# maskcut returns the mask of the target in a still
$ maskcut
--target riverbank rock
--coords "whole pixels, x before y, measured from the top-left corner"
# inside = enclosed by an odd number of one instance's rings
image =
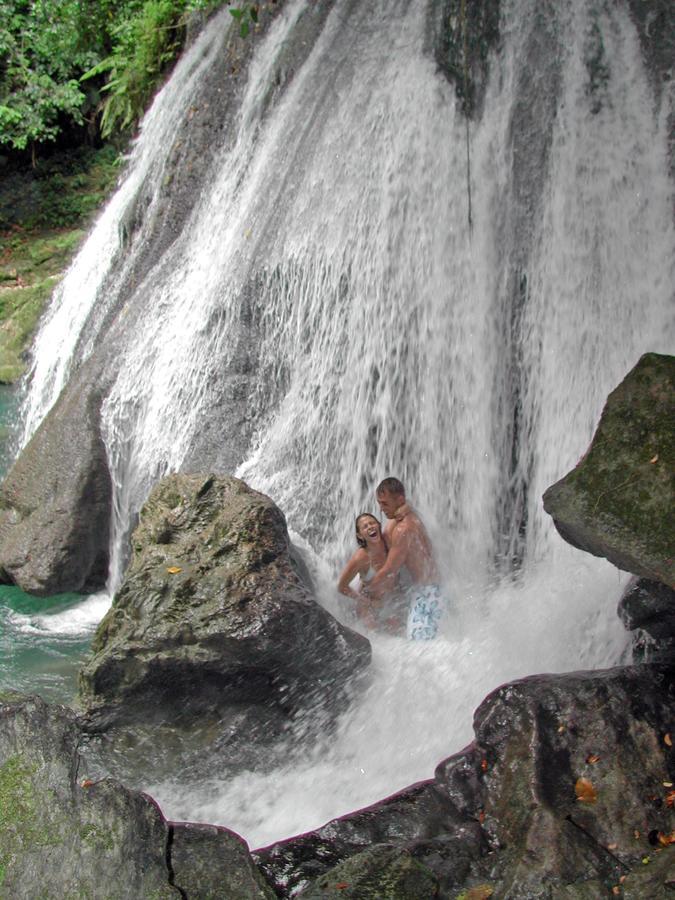
[[[433,779],[357,813],[337,819],[316,832],[274,845],[253,854],[281,896],[372,897],[391,896],[401,900],[435,896],[452,900],[459,896],[525,898],[594,898],[616,894],[627,898],[664,897],[675,887],[675,825],[672,808],[675,767],[671,730],[675,717],[675,696],[669,671],[656,665],[552,676],[535,676],[502,686],[486,698],[475,714],[475,742],[464,751],[440,764]],[[397,890],[387,895],[381,886],[395,876]],[[357,893],[355,887],[376,886],[375,892]],[[427,884],[427,894],[419,894],[420,883]]]
[[[94,728],[129,723],[183,725],[218,721],[234,716],[244,732],[246,723],[263,723],[268,734],[286,729],[300,710],[313,708],[325,713],[339,709],[348,682],[370,662],[370,645],[365,638],[343,627],[315,601],[310,576],[289,539],[284,516],[271,500],[235,478],[176,474],[163,479],[151,493],[132,539],[133,557],[120,590],[93,638],[93,656],[81,672],[81,695]]]
[[[100,430],[100,392],[81,388],[86,381],[86,366],[75,380],[75,389],[59,400],[21,454],[0,487],[0,583],[16,584],[25,591],[42,597],[69,591],[93,591],[105,585],[108,566],[110,507],[112,492],[105,450]]]
[[[619,568],[675,589],[675,519],[672,512],[675,507],[675,357],[650,353],[643,356],[635,367],[609,396],[589,450],[574,470],[548,489],[544,495],[544,508],[551,515],[560,534],[572,545],[607,559]]]
[[[0,701],[0,896],[14,900],[34,900],[37,896],[49,900],[77,897],[111,900],[178,898],[200,900],[225,896],[231,900],[271,900],[275,896],[251,860],[245,841],[223,828],[167,822],[151,797],[129,790],[112,779],[89,781],[77,748],[83,734],[72,710],[48,705],[38,697],[2,693]]]
[[[645,579],[633,578],[625,590],[618,605],[618,614],[626,628],[632,632],[633,657],[636,662],[654,662],[675,665],[675,591],[663,584]]]

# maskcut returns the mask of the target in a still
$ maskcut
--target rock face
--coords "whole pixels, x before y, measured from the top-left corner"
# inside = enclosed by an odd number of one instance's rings
[[[315,832],[254,854],[282,897],[298,890],[301,897],[335,897],[454,898],[473,888],[477,897],[540,898],[595,898],[611,895],[618,885],[624,898],[665,897],[675,885],[675,848],[667,843],[675,825],[672,809],[675,756],[668,736],[675,720],[675,691],[665,668],[647,666],[556,676],[537,676],[502,686],[486,698],[475,714],[475,743],[439,766],[434,779],[360,812],[332,822]],[[388,894],[384,888],[393,881],[398,886]]]
[[[25,448],[0,489],[0,582],[16,584],[27,592],[42,596],[68,591],[85,591],[103,586],[107,577],[111,488],[104,445],[100,433],[100,391],[79,391],[80,379],[76,379],[75,388],[52,409],[44,424]]]
[[[97,727],[130,722],[192,723],[235,714],[265,715],[269,728],[282,728],[300,708],[335,708],[346,682],[370,662],[369,641],[343,627],[315,601],[308,573],[290,543],[283,514],[269,499],[233,477],[171,475],[157,485],[144,507],[132,541],[133,557],[122,586],[93,640],[94,656],[81,672],[81,695]]]
[[[675,521],[672,512],[675,507],[675,357],[647,353],[609,397],[589,451],[575,469],[545,492],[544,504],[562,537],[575,546],[606,558],[619,568],[675,588]]]
[[[245,842],[232,832],[216,827],[168,823],[150,797],[129,790],[112,779],[88,782],[76,747],[83,736],[73,713],[65,708],[47,706],[40,698],[6,694],[0,698],[0,896],[17,900],[40,898],[93,898],[111,900],[177,898],[207,900],[221,896],[234,900],[271,900],[275,896],[252,861]]]
[[[623,624],[633,635],[633,655],[636,662],[656,662],[675,665],[675,592],[664,584],[643,579],[633,578],[627,587],[619,603],[618,612]]]

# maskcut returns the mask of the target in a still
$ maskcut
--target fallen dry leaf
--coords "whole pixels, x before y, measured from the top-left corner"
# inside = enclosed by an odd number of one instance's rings
[[[671,834],[667,835],[661,832],[658,833],[658,839],[659,843],[663,846],[667,846],[671,844],[675,843],[675,830]]]
[[[619,880],[620,884],[622,884],[626,881],[627,875],[624,874],[620,876]]]
[[[345,882],[339,882],[334,885],[335,889],[339,890],[343,890],[349,887],[349,883]]]
[[[672,747],[672,738],[670,733],[667,733],[664,737],[664,742],[668,747]]]
[[[640,838],[640,833],[638,829],[634,830],[634,837],[636,840]]]
[[[597,799],[597,792],[592,783],[587,779],[580,777],[575,784],[575,791],[578,802],[594,803]]]
[[[618,845],[616,842],[615,842],[608,844],[607,847],[609,850],[613,850],[617,849]]]
[[[84,779],[81,783],[81,787],[84,788],[88,788],[94,785],[95,782],[89,779]]]
[[[483,772],[487,771],[488,767],[488,763],[486,758],[483,758],[481,762],[481,768]]]
[[[565,730],[565,725],[561,724],[557,729],[558,733],[563,733]]]
[[[621,887],[617,885],[616,885],[612,887],[612,893],[615,895],[620,895],[621,891]]]
[[[483,824],[485,819],[485,811],[481,809],[478,814],[478,820],[480,824]]]
[[[665,798],[666,805],[671,808],[675,803],[675,790],[670,790],[667,794]]]
[[[601,758],[599,755],[593,754],[591,754],[587,757],[586,762],[590,764],[594,764],[598,762]]]
[[[664,781],[662,783],[664,787],[672,788],[673,787],[673,783]]]
[[[658,461],[658,454],[655,454],[653,458],[650,461],[650,463],[654,464],[655,463]]]
[[[469,889],[464,895],[465,900],[488,900],[488,898],[492,897],[494,893],[494,888],[489,885],[481,885]]]
[[[181,567],[173,566],[167,568],[167,572],[170,574],[176,574],[182,571]]]

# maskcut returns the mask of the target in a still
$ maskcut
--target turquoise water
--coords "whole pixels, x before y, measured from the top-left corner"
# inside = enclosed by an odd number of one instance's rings
[[[37,598],[26,594],[16,587],[0,585],[0,688],[38,694],[53,702],[71,703],[75,697],[78,671],[89,650],[93,631],[109,606],[110,600],[106,595],[83,596],[70,594],[47,598]],[[4,477],[13,457],[13,445],[18,425],[18,398],[15,388],[0,385],[0,478]]]

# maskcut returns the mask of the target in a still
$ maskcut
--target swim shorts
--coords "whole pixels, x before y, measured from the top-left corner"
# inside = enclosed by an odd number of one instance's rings
[[[409,640],[430,640],[436,637],[443,607],[443,602],[439,586],[435,584],[429,585],[413,585],[405,592],[409,602],[406,635]]]

